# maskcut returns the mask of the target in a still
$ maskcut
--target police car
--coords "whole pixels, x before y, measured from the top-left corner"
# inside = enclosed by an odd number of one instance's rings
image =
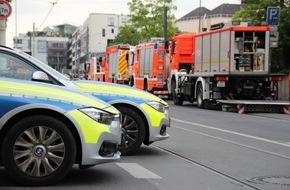
[[[80,93],[70,90],[65,87],[29,81],[0,78],[0,165],[5,167],[6,172],[10,175],[12,179],[21,184],[31,186],[50,185],[57,182],[65,177],[74,164],[78,164],[81,168],[85,168],[100,164],[120,160],[120,153],[116,148],[121,142],[121,133],[120,112],[112,106],[98,99],[87,94]],[[3,59],[1,63],[4,64]]]
[[[166,128],[170,126],[169,108],[167,103],[158,97],[150,93],[131,87],[123,85],[92,81],[73,81],[66,76],[58,72],[46,64],[21,51],[1,46],[0,49],[0,62],[1,60],[13,61],[16,66],[23,73],[17,72],[7,72],[2,75],[4,77],[38,81],[64,86],[83,92],[91,94],[109,103],[118,109],[122,114],[122,124],[123,136],[122,143],[119,147],[119,149],[123,155],[134,153],[143,144],[148,145],[156,141],[167,139],[169,135]]]

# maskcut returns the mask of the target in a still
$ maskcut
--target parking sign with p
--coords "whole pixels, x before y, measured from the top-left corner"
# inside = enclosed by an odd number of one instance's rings
[[[267,21],[270,26],[272,25],[273,26],[278,26],[279,24],[280,8],[281,7],[268,7],[267,10]]]

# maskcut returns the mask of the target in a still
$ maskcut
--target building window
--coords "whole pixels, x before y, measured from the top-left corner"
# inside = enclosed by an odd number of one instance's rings
[[[121,22],[122,24],[126,24],[127,23],[127,19],[125,18],[121,18]]]
[[[114,26],[114,18],[113,17],[109,17],[108,20],[108,26]]]
[[[105,37],[105,29],[103,27],[102,32],[102,37]]]
[[[14,41],[14,43],[18,44],[22,44],[22,39],[13,39]]]
[[[114,29],[111,29],[111,33],[114,34]]]

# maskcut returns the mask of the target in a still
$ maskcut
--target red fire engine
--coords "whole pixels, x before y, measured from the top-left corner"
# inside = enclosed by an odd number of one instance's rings
[[[105,74],[106,82],[110,82],[124,84],[129,84],[130,75],[129,70],[129,62],[130,52],[134,51],[134,48],[128,44],[121,44],[112,46],[106,48]]]
[[[88,79],[91,80],[95,80],[116,83],[125,84],[129,84],[130,72],[129,66],[129,62],[133,62],[129,60],[131,56],[130,53],[134,51],[134,47],[133,47],[128,44],[118,44],[120,45],[115,45],[107,47],[106,50],[105,56],[104,56],[97,58],[95,57],[91,58],[90,63],[90,67],[86,70],[88,75]]]
[[[131,83],[130,81],[131,86],[135,86],[137,88],[154,93],[160,91],[164,91],[165,84],[165,80],[168,76],[168,70],[166,62],[166,53],[164,47],[164,40],[157,38],[152,38],[150,42],[140,44],[136,46],[135,53],[134,62],[132,67],[131,78]]]

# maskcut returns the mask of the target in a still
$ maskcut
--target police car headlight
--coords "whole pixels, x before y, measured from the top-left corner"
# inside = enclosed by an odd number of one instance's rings
[[[94,108],[83,108],[79,110],[96,121],[103,124],[110,125],[111,125],[111,123],[115,120],[119,120],[119,116],[116,117],[116,116],[107,112],[105,112],[101,110]]]
[[[167,108],[168,107],[158,102],[148,102],[146,103],[155,109],[160,112],[165,113],[165,112]]]

